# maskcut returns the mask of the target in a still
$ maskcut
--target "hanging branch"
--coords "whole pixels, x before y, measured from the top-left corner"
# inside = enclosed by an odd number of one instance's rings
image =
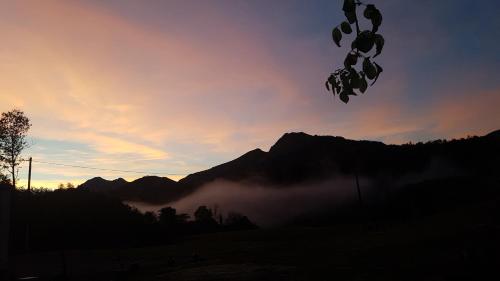
[[[383,70],[381,66],[372,60],[381,53],[384,45],[384,40],[383,36],[377,33],[382,21],[382,16],[379,10],[372,4],[367,5],[355,0],[344,0],[343,10],[347,20],[336,26],[332,31],[332,39],[337,46],[341,47],[340,43],[343,37],[343,33],[347,35],[352,33],[351,25],[354,24],[356,29],[356,37],[351,44],[351,49],[348,53],[344,61],[344,68],[340,68],[332,72],[325,83],[327,90],[332,92],[334,96],[338,94],[341,101],[347,103],[351,95],[357,96],[356,90],[363,93],[368,89],[368,80],[373,80],[370,85],[371,86],[376,82],[380,74]],[[359,6],[366,6],[362,16],[371,21],[372,29],[361,31],[356,11]],[[363,60],[361,72],[355,69],[360,58]],[[375,52],[373,56],[367,55],[375,46]]]

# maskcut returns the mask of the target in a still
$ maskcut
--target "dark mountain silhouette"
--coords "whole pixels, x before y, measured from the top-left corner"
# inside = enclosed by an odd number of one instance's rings
[[[189,175],[179,181],[179,184],[183,186],[187,189],[193,189],[209,182],[219,179],[232,180],[237,181],[245,179],[257,179],[262,176],[263,176],[261,167],[265,162],[268,153],[265,152],[259,149],[256,149],[248,152],[236,159],[209,169]]]
[[[174,200],[184,194],[183,191],[178,183],[166,177],[150,176],[146,176],[131,182],[128,182],[121,178],[111,181],[98,177],[93,178],[85,182],[78,186],[79,189],[103,193],[129,201],[137,201],[155,203],[160,203],[166,201]]]
[[[169,200],[175,200],[183,194],[181,187],[179,186],[177,182],[165,177],[147,176],[138,179],[127,184],[116,190],[115,195],[123,199],[133,201],[139,201],[157,203],[163,202],[166,198]]]
[[[117,188],[122,186],[128,182],[122,178],[119,178],[111,181],[109,180],[104,179],[100,177],[96,177],[89,180],[88,180],[79,186],[79,188],[84,189],[91,191],[98,192],[108,192],[112,190],[116,190]]]
[[[286,133],[266,152],[259,149],[253,150],[236,159],[209,169],[189,175],[178,182],[166,178],[154,177],[144,177],[133,182],[117,185],[112,181],[91,179],[79,187],[95,191],[105,190],[110,194],[123,200],[165,203],[178,199],[215,180],[243,181],[258,182],[284,188],[290,185],[310,181],[318,181],[334,177],[352,176],[356,172],[362,177],[374,179],[398,179],[406,176],[419,177],[423,175],[438,177],[449,177],[467,175],[482,175],[487,176],[495,174],[497,164],[500,160],[500,131],[496,131],[482,137],[472,137],[456,140],[439,140],[423,143],[396,145],[387,145],[381,142],[348,140],[342,137],[324,136],[313,136],[303,133]]]
[[[498,140],[500,140],[500,130],[495,130],[497,131],[494,131],[486,135],[485,137],[494,138]]]

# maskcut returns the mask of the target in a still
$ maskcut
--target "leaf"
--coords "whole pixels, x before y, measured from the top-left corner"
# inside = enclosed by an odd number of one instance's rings
[[[350,86],[354,89],[358,89],[361,85],[361,78],[360,76],[354,68],[352,68],[351,67],[349,76],[350,80]]]
[[[344,90],[348,88],[350,88],[349,77],[349,73],[348,71],[344,71],[340,76],[340,78],[342,85],[344,89]]]
[[[342,91],[339,95],[340,100],[345,103],[347,104],[349,100],[349,98],[348,94],[344,91]]]
[[[374,36],[374,40],[376,48],[376,52],[373,58],[377,57],[381,52],[383,48],[385,41],[382,35],[378,34],[375,34]]]
[[[333,86],[335,86],[335,89],[337,93],[340,93],[341,91],[341,85],[340,87],[339,83],[337,83]]]
[[[375,43],[374,36],[372,32],[368,30],[365,30],[359,34],[353,43],[353,44],[356,48],[362,52],[367,53],[372,49]]]
[[[345,21],[341,23],[341,28],[342,32],[344,32],[346,34],[350,34],[352,33],[352,29],[349,23]]]
[[[343,9],[345,15],[348,20],[348,22],[352,24],[353,23],[356,21],[356,5],[355,0],[344,0]]]
[[[344,64],[344,65],[346,69],[350,69],[352,66],[357,64],[358,55],[352,53],[348,53],[348,54],[345,59]]]
[[[375,66],[370,62],[369,58],[365,58],[363,62],[363,71],[368,79],[373,80],[377,74],[377,70]]]
[[[330,77],[328,79],[328,84],[329,82],[332,86],[332,90],[334,96],[335,95],[335,91],[338,86],[337,85],[337,81],[334,75],[330,75]]]
[[[378,9],[374,8],[374,9],[371,13],[370,18],[372,22],[373,28],[372,27],[372,32],[375,33],[378,31],[378,27],[381,25],[382,21],[382,15]]]
[[[330,88],[329,81],[326,81],[325,84],[327,91],[330,91]]]
[[[364,93],[366,90],[368,86],[368,84],[366,80],[365,75],[362,71],[361,73],[361,76],[360,85],[359,89],[361,93]]]
[[[336,27],[332,30],[332,36],[333,40],[338,47],[340,47],[340,42],[342,38],[342,34],[340,30]]]
[[[364,13],[364,17],[368,19],[371,19],[373,12],[376,8],[373,4],[368,4],[365,9],[363,15]]]
[[[377,73],[375,78],[371,85],[371,86],[375,84],[376,80],[377,81],[380,74],[381,73],[383,72],[383,68],[375,62],[374,62],[376,69]]]
[[[356,5],[355,0],[344,0],[343,9],[344,12],[355,12],[356,9]]]
[[[350,24],[352,24],[356,22],[356,13],[354,12],[344,12],[344,14]]]
[[[375,65],[377,69],[377,73],[379,73],[383,72],[383,68],[375,62],[374,61],[374,65]]]

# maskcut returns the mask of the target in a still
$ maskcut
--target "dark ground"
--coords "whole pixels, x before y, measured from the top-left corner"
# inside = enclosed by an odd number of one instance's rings
[[[65,251],[68,280],[498,280],[500,264],[500,233],[498,217],[498,200],[491,201],[398,223],[361,224],[341,225],[326,227],[303,227],[268,229],[208,234],[188,237],[169,245],[155,247],[108,250]],[[58,252],[15,256],[17,276],[40,276],[50,280],[65,280],[54,278],[63,272],[63,254]]]

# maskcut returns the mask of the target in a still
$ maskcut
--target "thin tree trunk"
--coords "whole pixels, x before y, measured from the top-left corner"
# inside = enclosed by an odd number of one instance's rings
[[[12,171],[11,169],[12,179],[12,185],[15,191],[16,188],[16,184],[15,173],[15,165],[12,165]]]

